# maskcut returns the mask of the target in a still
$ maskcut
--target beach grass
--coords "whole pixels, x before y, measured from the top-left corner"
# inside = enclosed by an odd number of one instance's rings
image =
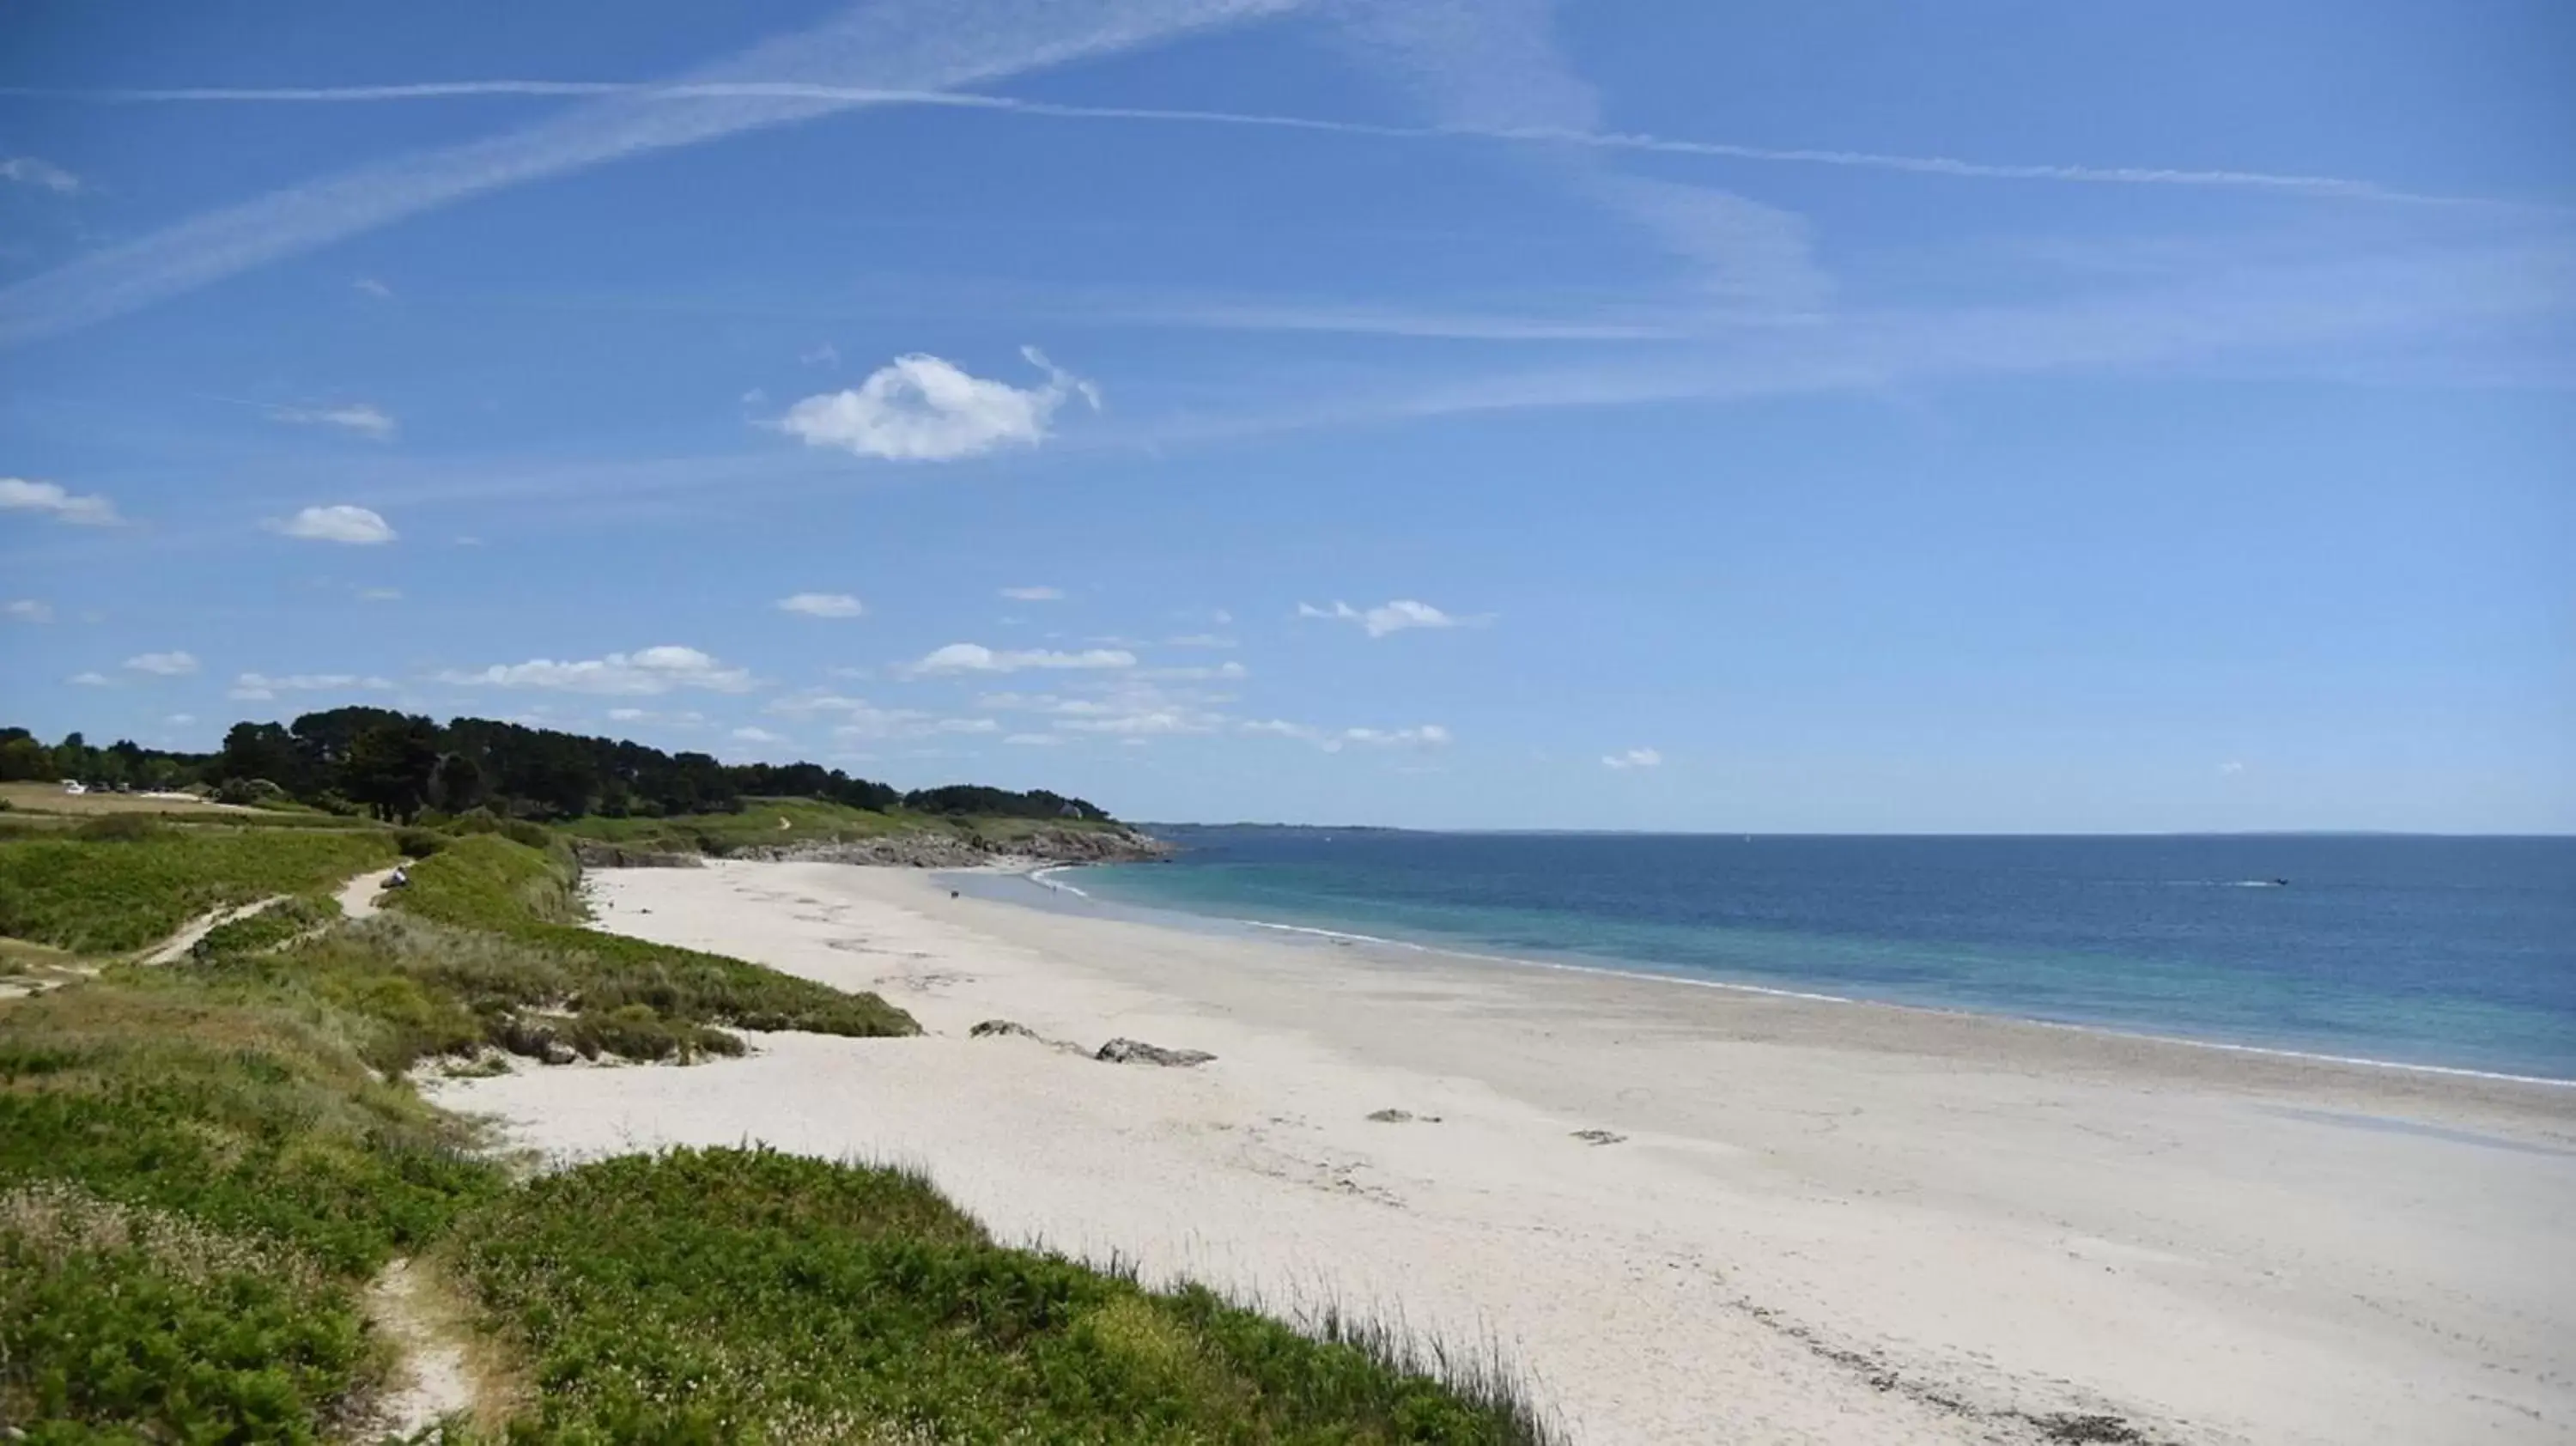
[[[620,1032],[646,1044],[658,1023],[675,1030],[670,1048],[684,1055],[698,1051],[739,1052],[707,1026],[757,1031],[792,1030],[860,1037],[918,1034],[914,1020],[873,993],[851,993],[716,954],[582,928],[576,866],[560,846],[538,851],[496,834],[460,838],[410,870],[410,885],[392,896],[396,911],[484,938],[479,940],[397,933],[365,946],[431,977],[487,1013],[558,1008],[582,1030]],[[499,958],[500,941],[518,947]]]
[[[545,1388],[535,1411],[539,1435],[570,1439],[860,1439],[863,1426],[913,1427],[921,1440],[1156,1441],[1303,1443],[1526,1443],[1548,1439],[1526,1407],[1460,1393],[1360,1337],[1320,1341],[1192,1287],[1165,1293],[1049,1255],[1001,1247],[916,1175],[756,1150],[712,1149],[615,1158],[544,1178],[463,1219],[455,1232],[454,1269]]]
[[[468,1130],[367,1069],[351,1042],[368,1034],[368,1021],[281,998],[226,998],[182,968],[122,969],[0,1007],[0,1420],[30,1428],[33,1439],[313,1440],[384,1378],[386,1353],[365,1329],[360,1301],[366,1279],[389,1258],[424,1247],[463,1209],[506,1187],[504,1172],[470,1152]]]
[[[397,857],[389,836],[381,830],[286,830],[215,824],[169,824],[134,815],[104,816],[47,836],[0,839],[0,934],[84,954],[115,954],[142,949],[202,913],[275,895],[309,893]]]

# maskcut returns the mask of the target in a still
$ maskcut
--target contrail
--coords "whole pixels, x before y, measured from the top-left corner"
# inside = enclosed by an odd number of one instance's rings
[[[1764,163],[1855,168],[1958,178],[2273,191],[2352,200],[2439,205],[2508,205],[2488,198],[2409,192],[2353,178],[2239,170],[1985,162],[1950,157],[1742,144],[1613,131],[1468,125],[1408,126],[1269,113],[1054,103],[950,90],[895,89],[780,81],[637,82],[500,79],[338,87],[254,88],[222,87],[84,90],[0,87],[0,97],[120,104],[186,103],[342,104],[501,97],[609,97],[645,101],[761,100],[816,103],[836,107],[870,105],[944,107],[1056,118],[1268,128],[1406,140],[1468,139],[1731,159]]]
[[[884,92],[942,92],[1296,7],[1295,0],[872,0],[819,27],[761,44],[675,83],[706,88],[689,104],[664,104],[647,85],[595,91],[567,112],[495,136],[375,163],[209,213],[0,289],[0,347],[68,330],[148,305],[245,270],[471,196],[658,149],[687,146],[756,128],[794,123],[877,101]],[[742,84],[743,78],[798,73],[828,83]]]

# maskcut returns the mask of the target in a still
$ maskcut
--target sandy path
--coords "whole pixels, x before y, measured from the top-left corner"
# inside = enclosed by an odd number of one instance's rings
[[[380,912],[385,879],[392,871],[390,866],[372,868],[350,879],[336,891],[335,897],[344,918],[351,921],[364,921]]]
[[[1995,1022],[1320,946],[1251,942],[948,898],[923,875],[828,865],[721,865],[594,875],[604,927],[735,953],[849,988],[878,988],[922,1019],[931,1038],[870,1042],[760,1035],[754,1058],[692,1069],[548,1070],[442,1086],[451,1104],[498,1113],[528,1143],[566,1154],[753,1139],[815,1154],[911,1160],[998,1232],[1283,1301],[1324,1297],[1391,1311],[1454,1342],[1499,1336],[1587,1442],[1963,1442],[2038,1440],[2037,1419],[2101,1412],[2171,1442],[2564,1441],[2576,1422],[2576,1266],[2562,1229],[2576,1200],[2576,1093],[2300,1064]],[[1023,1039],[968,1040],[968,1025],[998,1015],[1086,1045],[1119,1034],[1218,1054],[1197,1071],[1103,1065]],[[1439,1121],[1372,1122],[1387,1107]]]
[[[211,911],[194,919],[145,954],[139,962],[153,966],[167,965],[187,956],[190,950],[216,928],[228,923],[258,914],[285,901],[286,895],[277,895],[239,905]]]

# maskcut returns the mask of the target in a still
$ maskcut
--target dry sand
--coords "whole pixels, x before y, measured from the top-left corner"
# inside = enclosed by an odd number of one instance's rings
[[[1277,1311],[1330,1297],[1466,1344],[1498,1339],[1582,1442],[2030,1442],[2052,1416],[2113,1415],[2155,1442],[2567,1442],[2576,1430],[2576,1090],[2320,1064],[1921,1011],[1829,1003],[1398,951],[1244,939],[956,898],[924,874],[811,863],[595,874],[603,927],[733,954],[848,988],[874,988],[920,1017],[929,1037],[894,1042],[756,1035],[753,1058],[686,1069],[541,1070],[441,1086],[449,1104],[500,1116],[522,1142],[568,1158],[673,1143],[763,1142],[802,1153],[915,1163],[1000,1235],[1262,1296]],[[999,1016],[1089,1047],[1117,1035],[1216,1054],[1198,1070],[1103,1064],[1026,1038],[968,1039],[971,1024]]]

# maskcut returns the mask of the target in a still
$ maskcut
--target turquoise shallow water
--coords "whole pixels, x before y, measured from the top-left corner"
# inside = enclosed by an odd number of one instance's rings
[[[1594,963],[1713,980],[2366,1059],[2576,1080],[2576,839],[2265,836],[2117,838],[1877,838],[1488,834],[1162,827],[1185,851],[1176,863],[1081,870],[1068,880],[1099,900],[1225,919],[1331,930],[1480,953]]]

